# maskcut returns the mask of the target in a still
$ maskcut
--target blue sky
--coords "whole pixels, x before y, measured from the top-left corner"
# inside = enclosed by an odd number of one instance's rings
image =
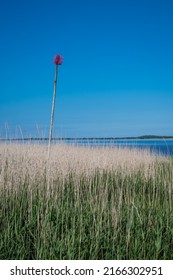
[[[0,2],[0,36],[1,40],[0,49],[0,59],[1,63],[0,76],[0,131],[1,137],[5,130],[10,135],[20,136],[20,126],[25,136],[48,136],[53,88],[54,71],[53,56],[59,52],[64,58],[63,65],[59,67],[59,71],[55,115],[55,124],[54,136],[67,137],[92,137],[133,136],[150,134],[161,135],[173,135],[173,18],[173,1],[169,0],[65,0],[32,0],[28,1],[16,0],[8,0]]]

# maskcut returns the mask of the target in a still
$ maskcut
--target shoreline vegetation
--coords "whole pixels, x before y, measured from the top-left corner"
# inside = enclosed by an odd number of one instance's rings
[[[59,138],[57,137],[53,137],[52,140],[141,140],[147,140],[168,139],[173,139],[173,136],[165,136],[147,135],[143,135],[145,136],[127,137],[63,137]],[[26,141],[30,140],[31,141],[39,141],[41,140],[46,141],[50,139],[47,137],[31,137],[15,138],[11,137],[13,138],[0,138],[0,141],[22,141],[20,140]]]
[[[72,146],[64,144],[52,145],[49,160],[47,156],[47,146],[41,144],[7,143],[0,143],[0,259],[13,260],[82,260],[86,259],[95,260],[137,259],[142,260],[148,259],[165,260],[173,259],[173,159],[157,156],[146,150],[133,149],[116,147],[90,147]]]

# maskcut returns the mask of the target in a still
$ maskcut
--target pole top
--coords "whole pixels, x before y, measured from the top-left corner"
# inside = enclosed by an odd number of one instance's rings
[[[53,62],[53,63],[57,65],[61,65],[64,59],[61,55],[57,54],[58,55],[55,55]]]

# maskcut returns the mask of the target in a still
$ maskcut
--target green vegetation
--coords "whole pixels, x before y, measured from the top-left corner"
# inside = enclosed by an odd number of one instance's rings
[[[123,168],[109,169],[102,169],[96,168],[88,177],[83,170],[80,174],[70,171],[64,176],[54,175],[53,180],[46,174],[46,169],[40,180],[31,180],[29,171],[25,170],[23,178],[17,172],[18,180],[14,177],[15,171],[11,171],[11,160],[6,152],[6,160],[1,161],[0,173],[2,177],[0,181],[0,259],[53,259],[69,259],[73,260],[94,259],[173,259],[173,161],[169,160],[156,159],[153,163],[149,163],[147,170],[143,165],[127,173]]]

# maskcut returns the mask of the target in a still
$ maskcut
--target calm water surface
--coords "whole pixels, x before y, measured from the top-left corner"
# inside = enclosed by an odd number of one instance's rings
[[[54,140],[53,139],[52,144],[64,143],[72,145],[91,146],[110,146],[136,148],[143,149],[147,149],[153,153],[166,156],[172,156],[173,158],[173,140],[168,140],[170,139],[164,140],[157,139],[153,140],[141,140],[137,139],[133,140],[112,140],[108,139],[104,138],[106,139],[95,139],[91,140],[89,139],[61,140]],[[29,140],[30,141],[22,141],[22,142],[27,143],[29,142],[34,143],[41,143],[48,144],[48,141],[42,140],[37,141],[33,141]],[[12,141],[13,143],[16,141]],[[22,143],[21,142],[17,142],[20,143]]]
[[[69,140],[64,142],[71,144],[74,144],[86,146],[108,146],[127,147],[132,148],[147,149],[151,151],[153,153],[168,156],[173,156],[173,140],[111,140],[106,139],[102,140],[77,140],[73,141]]]

